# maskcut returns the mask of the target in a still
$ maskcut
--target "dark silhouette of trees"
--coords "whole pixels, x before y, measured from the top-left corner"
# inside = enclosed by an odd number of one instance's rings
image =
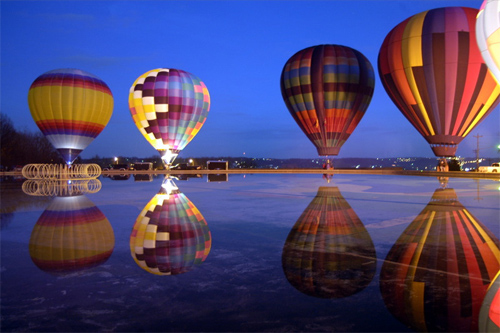
[[[27,131],[17,131],[14,126],[11,120],[7,115],[0,113],[0,124],[1,138],[0,145],[1,149],[0,164],[4,170],[11,170],[17,165],[23,165],[33,163],[65,163],[57,151],[41,132],[34,133]]]

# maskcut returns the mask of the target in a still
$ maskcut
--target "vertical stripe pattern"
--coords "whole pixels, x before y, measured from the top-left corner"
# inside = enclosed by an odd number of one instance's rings
[[[376,270],[376,255],[374,246],[369,234],[357,215],[336,187],[320,187],[317,194],[299,218],[288,236],[283,249],[282,258],[283,269],[287,279],[296,289],[307,295],[322,298],[340,298],[352,295],[362,290],[371,282]]]
[[[467,134],[489,114],[500,101],[500,88],[487,68],[477,46],[475,29],[477,9],[462,7],[445,7],[422,12],[407,19],[395,27],[386,37],[379,52],[378,63],[379,74],[385,89],[392,100],[403,114],[431,146],[436,156],[455,156],[457,146]]]
[[[358,51],[345,46],[335,45],[318,45],[299,51],[286,62],[281,75],[281,92],[287,108],[301,129],[316,147],[320,156],[338,155],[340,149],[355,129],[366,111],[373,95],[375,80],[372,66],[368,59]]]
[[[380,289],[386,305],[390,312],[403,323],[418,331],[443,331],[447,332],[464,331],[477,332],[479,311],[489,285],[491,281],[500,268],[500,257],[499,240],[459,202],[454,189],[438,189],[434,194],[430,202],[401,235],[388,253],[381,270],[380,281]]]

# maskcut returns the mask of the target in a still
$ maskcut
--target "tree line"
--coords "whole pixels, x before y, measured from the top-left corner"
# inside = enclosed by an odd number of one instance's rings
[[[56,163],[54,164],[64,163],[64,161],[57,151],[41,132],[38,131],[34,133],[26,130],[16,130],[11,119],[6,115],[0,112],[0,131],[1,135],[0,142],[1,151],[0,160],[0,168],[5,171],[11,170],[16,167],[31,163]]]

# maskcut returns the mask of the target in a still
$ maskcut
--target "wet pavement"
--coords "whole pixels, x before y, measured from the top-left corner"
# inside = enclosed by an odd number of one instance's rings
[[[163,175],[99,177],[100,187],[74,187],[74,191],[50,192],[65,196],[36,196],[23,193],[20,181],[15,185],[2,183],[1,265],[1,331],[107,331],[126,332],[149,331],[337,331],[342,332],[477,331],[480,308],[490,281],[500,268],[499,245],[500,182],[494,180],[403,176],[339,174],[324,176],[316,174],[235,174],[229,175],[178,176],[171,182],[165,182]]]

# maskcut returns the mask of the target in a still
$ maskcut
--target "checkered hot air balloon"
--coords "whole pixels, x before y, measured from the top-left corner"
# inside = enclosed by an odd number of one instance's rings
[[[100,134],[111,118],[113,107],[113,96],[107,84],[94,75],[78,69],[56,69],[40,75],[32,84],[28,93],[28,102],[32,117],[44,135],[60,153],[69,166],[81,152]]]
[[[462,7],[447,7],[429,10],[415,15],[398,24],[386,37],[379,52],[378,63],[379,75],[386,91],[394,103],[402,113],[430,145],[436,156],[447,157],[455,156],[458,144],[500,103],[500,88],[486,66],[476,42],[476,23],[477,9]]]
[[[458,201],[455,191],[449,188],[436,190],[430,202],[405,230],[390,250],[382,266],[380,277],[380,285],[381,293],[387,308],[396,318],[416,331],[473,332],[478,331],[478,319],[481,305],[491,281],[500,268],[500,257],[499,240]]]
[[[176,187],[170,179],[165,179],[161,192],[154,196],[144,208],[136,220],[130,238],[131,255],[136,263],[147,272],[158,275],[174,275],[188,272],[206,260],[211,248],[211,234],[206,221],[194,204],[182,193]],[[169,188],[165,188],[165,184],[174,185]]]
[[[318,45],[301,50],[292,56],[286,63],[282,71],[280,83],[282,96],[290,113],[301,129],[315,146],[320,156],[338,155],[341,147],[353,132],[365,113],[371,100],[374,91],[375,77],[372,65],[365,56],[358,51],[346,46],[336,45]]]
[[[153,147],[158,150],[165,165],[169,167],[178,154],[197,134],[205,122],[210,108],[210,98],[208,90],[204,83],[196,76],[183,70],[163,68],[159,68],[147,72],[137,78],[130,89],[129,98],[129,107],[134,122],[142,134]]]
[[[91,268],[106,262],[113,252],[115,242],[113,229],[105,215],[84,195],[55,197],[39,218],[32,231],[29,243],[29,250],[32,261],[42,270],[57,275],[62,275]]]
[[[347,297],[356,293],[365,288],[372,280],[376,270],[376,255],[374,245],[369,234],[361,221],[336,187],[320,187],[315,197],[299,218],[288,236],[283,249],[282,258],[283,269],[287,279],[296,289],[307,295],[322,298],[336,298]]]

